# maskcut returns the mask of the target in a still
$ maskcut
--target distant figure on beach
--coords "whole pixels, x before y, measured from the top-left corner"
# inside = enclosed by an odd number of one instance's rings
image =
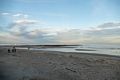
[[[8,53],[10,53],[10,49],[8,49]]]
[[[13,46],[12,52],[16,52],[16,48],[14,47]]]
[[[28,50],[30,50],[30,47],[28,47]]]
[[[12,49],[8,49],[8,53],[15,52],[16,52],[16,49],[14,45]]]

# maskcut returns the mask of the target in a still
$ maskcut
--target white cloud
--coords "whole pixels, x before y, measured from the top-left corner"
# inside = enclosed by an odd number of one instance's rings
[[[112,28],[110,28],[114,26],[112,25],[111,27],[110,25],[106,27],[104,26],[105,27],[100,26],[92,28],[86,30],[74,29],[67,29],[49,28],[35,29],[28,31],[27,31],[26,27],[17,26],[20,24],[32,24],[30,23],[35,21],[31,21],[27,20],[27,21],[22,20],[18,20],[17,22],[16,20],[17,27],[15,24],[12,31],[13,32],[12,34],[19,37],[25,38],[26,40],[30,40],[36,43],[41,44],[48,43],[49,45],[49,43],[53,44],[51,43],[58,44],[74,44],[91,43],[120,43],[120,37],[119,39],[120,30],[119,32],[120,28],[118,27]],[[114,24],[116,25],[115,22]],[[105,24],[107,24],[106,22]]]
[[[0,15],[12,17],[15,19],[20,18],[26,19],[30,16],[28,14],[18,13],[14,14],[12,13],[2,12],[4,13],[0,13]]]
[[[91,27],[87,30],[92,31],[98,31],[111,29],[119,29],[120,27],[120,23],[118,22],[119,23],[112,22],[108,22],[110,23],[105,23],[100,25],[96,27]]]
[[[37,22],[36,20],[28,19],[17,19],[19,20],[14,20],[12,24],[17,25],[26,25],[38,23]]]
[[[28,18],[28,15],[24,14],[22,14],[18,13],[18,14],[11,15],[15,17],[14,21],[8,26],[10,26],[8,30],[8,31],[5,32],[0,34],[0,43],[20,43],[25,42],[23,43],[28,43],[33,44],[31,43],[42,44],[74,44],[91,43],[120,43],[120,25],[119,21],[118,23],[113,22],[107,23],[102,24],[96,27],[93,27],[86,30],[75,29],[71,29],[65,28],[64,29],[61,27],[56,27],[56,28],[51,26],[51,27],[45,24],[40,25],[40,21]],[[4,13],[4,15],[9,15],[6,13]],[[42,25],[42,29],[41,27]],[[9,40],[10,39],[12,40]]]
[[[19,25],[30,24],[34,24],[38,22],[36,20],[26,19],[20,19],[15,21],[14,22],[14,23]]]
[[[28,18],[29,15],[26,14],[25,13],[24,18]]]
[[[13,15],[14,17],[18,17],[22,15],[23,14],[18,13],[18,14]]]
[[[23,18],[25,19],[21,18],[23,19],[18,19],[12,22],[9,26],[10,27],[8,27],[11,34],[18,36],[22,35],[28,32],[27,29],[28,31],[31,26],[31,28],[34,27],[37,23],[39,21],[35,20],[26,18],[28,19]]]
[[[12,16],[16,17],[12,19],[14,19],[13,22],[14,24],[19,25],[26,25],[33,24],[40,23],[40,21],[33,19],[29,19],[29,15],[20,13],[19,13],[12,15]]]
[[[0,13],[3,15],[9,15],[11,13]]]
[[[25,14],[18,13],[11,16],[16,17],[28,18],[28,16],[29,15]]]
[[[4,43],[2,44],[6,43],[9,44],[24,44],[22,43],[26,44],[33,43],[33,41],[23,37],[13,35],[9,33],[5,32],[1,33],[0,34],[0,43]]]
[[[111,22],[109,23],[105,23],[101,25],[98,26],[98,28],[106,29],[107,28],[116,28],[120,27],[120,23],[115,23]]]

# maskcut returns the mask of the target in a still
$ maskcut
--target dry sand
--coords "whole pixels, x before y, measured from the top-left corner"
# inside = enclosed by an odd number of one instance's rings
[[[21,50],[17,50],[17,52],[15,53],[8,53],[6,48],[0,48],[0,80],[120,80],[120,57],[113,56],[99,55],[79,53],[57,52],[55,51],[35,51]]]

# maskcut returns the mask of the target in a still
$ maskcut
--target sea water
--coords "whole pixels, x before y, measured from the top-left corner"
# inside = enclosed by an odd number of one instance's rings
[[[83,44],[85,45],[75,46],[70,46],[56,47],[52,48],[54,47],[50,48],[31,48],[31,50],[38,50],[53,51],[68,52],[75,52],[80,53],[80,52],[84,53],[88,53],[92,54],[90,53],[94,54],[92,53],[98,54],[102,54],[113,55],[120,56],[120,45],[106,44]]]

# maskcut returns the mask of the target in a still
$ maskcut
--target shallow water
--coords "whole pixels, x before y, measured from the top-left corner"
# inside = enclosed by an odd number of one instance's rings
[[[55,51],[68,52],[76,52],[89,53],[103,54],[114,55],[120,56],[120,45],[108,45],[98,44],[100,45],[96,44],[85,44],[87,45],[77,46],[71,46],[63,47],[49,48],[31,48],[31,50],[40,50],[51,51]]]

